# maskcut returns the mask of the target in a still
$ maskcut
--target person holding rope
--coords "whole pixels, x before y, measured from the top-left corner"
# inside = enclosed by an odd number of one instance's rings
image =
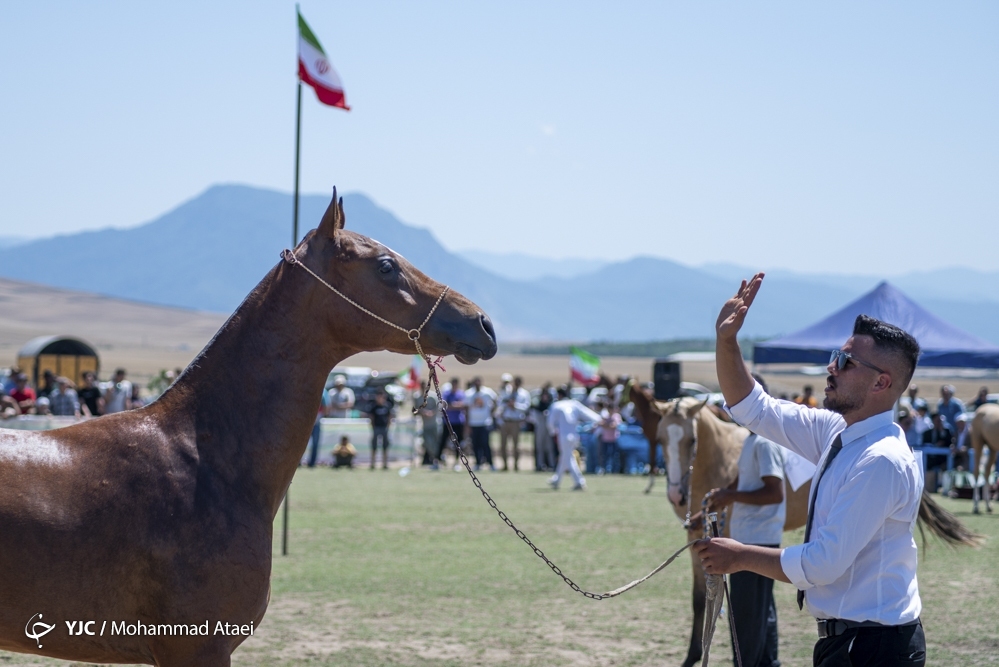
[[[716,361],[719,384],[734,419],[748,428],[818,464],[812,484],[804,544],[779,549],[748,545],[726,538],[701,539],[693,547],[708,575],[749,571],[797,586],[799,608],[806,599],[809,612],[817,619],[819,639],[813,650],[813,665],[824,667],[859,664],[925,666],[925,639],[920,620],[921,605],[916,575],[918,553],[913,534],[919,512],[924,480],[899,426],[893,422],[893,407],[908,385],[918,360],[919,346],[914,337],[899,328],[864,315],[857,316],[852,335],[840,349],[831,353],[823,409],[812,409],[770,398],[748,373],[736,338],[765,277],[760,273],[742,284],[736,295],[725,303],[717,319]]]
[[[744,440],[738,463],[738,475],[728,488],[715,488],[705,495],[706,511],[718,512],[731,505],[729,524],[732,538],[744,544],[779,548],[786,516],[786,502],[784,492],[784,450],[775,443],[752,432]],[[731,595],[732,618],[739,641],[739,658],[735,663],[744,667],[779,667],[777,611],[773,596],[773,579],[750,571],[733,572],[729,579]],[[695,530],[702,525],[703,512],[699,512],[690,518]],[[765,380],[754,372],[752,376],[765,393],[769,394]]]

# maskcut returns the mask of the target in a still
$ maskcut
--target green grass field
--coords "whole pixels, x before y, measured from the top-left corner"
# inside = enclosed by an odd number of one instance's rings
[[[272,602],[256,634],[235,651],[233,665],[455,666],[460,665],[521,666],[678,665],[685,654],[690,632],[690,557],[685,555],[645,585],[612,600],[591,601],[571,591],[499,520],[464,473],[417,470],[402,478],[397,471],[302,469],[291,488],[290,556],[280,556],[280,517],[276,523]],[[653,495],[642,495],[645,477],[589,477],[586,492],[551,491],[540,473],[483,473],[484,484],[503,509],[564,571],[588,591],[611,590],[646,573],[684,543],[685,535],[668,507],[662,483]],[[994,618],[999,607],[996,573],[999,568],[999,515],[972,516],[969,501],[940,501],[990,540],[983,549],[955,551],[935,542],[923,553],[919,573],[930,665],[999,665],[999,637]],[[816,629],[810,616],[796,608],[792,586],[777,584],[782,662],[789,666],[810,664]],[[732,664],[726,622],[723,618],[714,644],[712,664]],[[66,664],[0,651],[0,665]],[[785,535],[789,544],[802,539],[799,531]]]

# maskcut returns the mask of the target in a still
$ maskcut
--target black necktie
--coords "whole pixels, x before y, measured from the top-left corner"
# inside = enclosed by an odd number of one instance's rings
[[[810,535],[813,521],[814,509],[818,493],[818,488],[823,476],[833,460],[838,454],[842,448],[842,442],[841,435],[837,435],[832,444],[829,452],[819,476],[815,482],[807,517],[804,539],[803,543],[808,543],[810,539]],[[797,602],[800,610],[803,608],[804,596],[804,591],[800,590],[797,593]]]

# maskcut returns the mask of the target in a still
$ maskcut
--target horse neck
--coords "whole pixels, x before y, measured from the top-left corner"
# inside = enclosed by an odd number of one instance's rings
[[[713,475],[721,475],[726,471],[722,470],[730,463],[730,457],[726,457],[725,444],[727,440],[725,431],[729,428],[738,428],[734,425],[725,423],[719,419],[705,407],[699,411],[697,419],[697,432],[698,446],[696,466]]]
[[[275,515],[308,443],[329,369],[356,351],[338,343],[336,334],[330,339],[319,313],[326,312],[335,322],[344,319],[328,311],[349,306],[326,291],[306,273],[282,262],[256,287],[161,401],[170,420],[195,433],[199,466],[211,469],[220,480],[242,495],[260,503]]]

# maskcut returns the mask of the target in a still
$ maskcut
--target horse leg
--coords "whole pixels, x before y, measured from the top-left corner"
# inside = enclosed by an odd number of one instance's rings
[[[654,439],[649,445],[649,478],[648,483],[644,491],[645,494],[649,494],[653,488],[657,474],[656,460],[657,444]]]
[[[700,563],[696,557],[692,555],[693,577],[692,603],[693,609],[693,624],[688,653],[683,663],[683,667],[692,667],[702,659],[702,652],[703,628],[706,602],[705,587],[705,576]]]
[[[989,478],[996,462],[997,454],[993,446],[990,445],[989,450],[989,454],[986,463],[984,474],[984,490],[986,509],[988,513],[992,513],[991,490],[989,484]]]
[[[973,493],[973,514],[979,514],[979,485],[978,487],[979,473],[983,464],[982,455],[984,452],[984,442],[982,436],[973,428],[971,434],[971,440],[972,450],[974,454],[974,465],[970,466],[971,470]]]

